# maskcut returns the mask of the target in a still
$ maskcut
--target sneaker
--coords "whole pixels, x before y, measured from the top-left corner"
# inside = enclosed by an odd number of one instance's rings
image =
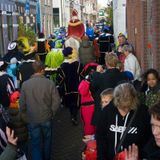
[[[71,120],[73,124],[73,125],[77,126],[78,125],[78,121],[76,119],[72,118]]]

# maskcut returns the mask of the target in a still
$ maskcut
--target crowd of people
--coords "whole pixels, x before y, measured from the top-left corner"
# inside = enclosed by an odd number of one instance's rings
[[[31,146],[31,156],[32,160],[50,160],[52,148],[52,126],[53,118],[57,110],[63,105],[69,109],[71,122],[75,127],[80,123],[78,117],[80,114],[83,125],[83,141],[87,145],[82,155],[82,160],[137,160],[141,159],[154,160],[160,159],[160,79],[158,71],[152,68],[143,73],[135,53],[133,45],[127,41],[125,35],[119,33],[118,40],[118,46],[115,45],[114,38],[107,26],[94,38],[83,33],[83,24],[77,20],[75,21],[70,21],[70,28],[68,37],[52,36],[46,40],[43,33],[39,33],[38,38],[31,53],[26,55],[18,50],[18,41],[11,42],[8,46],[8,53],[0,60],[0,146],[0,160],[14,160],[20,158],[24,160],[28,158],[29,151],[27,146]],[[80,26],[82,33],[71,28]],[[77,36],[71,35],[76,32]]]

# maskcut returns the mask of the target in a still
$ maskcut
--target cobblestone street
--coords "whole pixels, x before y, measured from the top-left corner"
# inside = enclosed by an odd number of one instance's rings
[[[83,142],[82,141],[82,126],[80,122],[78,126],[73,126],[70,120],[69,110],[66,108],[61,108],[57,113],[54,120],[53,127],[53,149],[52,160],[81,160],[81,151],[83,150],[84,146]]]

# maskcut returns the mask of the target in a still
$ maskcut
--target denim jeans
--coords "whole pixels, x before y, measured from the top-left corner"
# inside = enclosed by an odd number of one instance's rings
[[[50,160],[51,154],[51,143],[52,139],[51,138],[52,133],[51,121],[48,121],[46,122],[34,124],[29,124],[28,126],[30,137],[32,153],[32,160]]]

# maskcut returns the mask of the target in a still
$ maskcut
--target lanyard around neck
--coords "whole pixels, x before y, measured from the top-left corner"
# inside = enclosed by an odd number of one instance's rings
[[[118,134],[117,136],[118,130],[117,132],[118,128],[118,113],[116,116],[116,123],[115,136],[115,147],[114,145],[115,149],[115,154],[116,152],[117,143],[118,139]],[[120,136],[120,141],[122,137],[126,128],[128,117],[130,113],[131,112],[127,113],[126,117],[125,118],[125,122],[124,123],[122,132]]]

